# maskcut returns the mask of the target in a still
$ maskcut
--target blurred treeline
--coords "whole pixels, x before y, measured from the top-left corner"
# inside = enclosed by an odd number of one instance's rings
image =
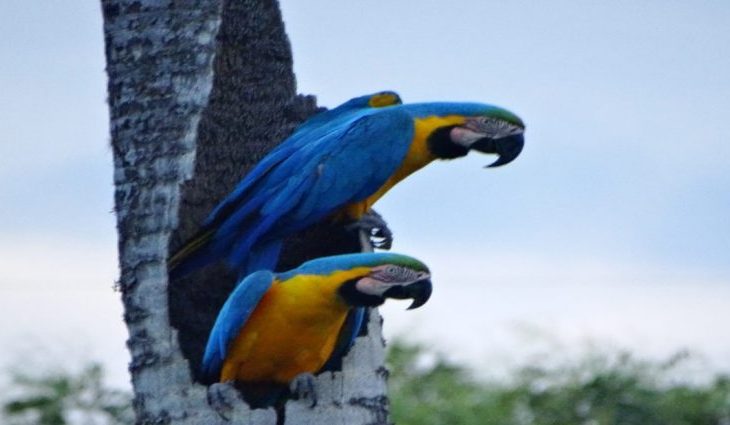
[[[523,366],[512,372],[507,379],[491,381],[475,378],[472,370],[449,361],[437,354],[424,366],[423,356],[431,353],[418,346],[397,342],[390,346],[389,357],[390,371],[390,392],[392,417],[398,425],[458,424],[463,425],[491,424],[506,425],[730,425],[730,376],[718,375],[703,384],[689,384],[687,379],[676,380],[676,372],[688,358],[687,353],[680,353],[663,362],[652,362],[640,360],[627,353],[592,353],[577,361],[555,366]]]
[[[474,425],[478,424],[525,425],[730,425],[730,377],[721,375],[700,384],[671,378],[675,371],[688,357],[680,353],[663,362],[650,362],[637,359],[627,353],[591,354],[577,362],[567,362],[559,366],[524,366],[517,369],[506,379],[490,380],[477,378],[473,371],[423,347],[396,341],[389,348],[391,419],[398,425]],[[55,372],[37,375],[12,370],[8,389],[1,389],[2,415],[0,422],[10,425],[30,424],[49,425],[78,424],[132,424],[131,395],[127,392],[108,388],[104,385],[103,372],[99,365],[93,364],[76,373]]]
[[[11,369],[8,387],[0,390],[3,411],[0,417],[0,423],[10,425],[99,425],[103,424],[118,425],[135,423],[131,403],[131,392],[108,388],[104,383],[103,368],[96,363],[87,365],[82,371],[74,373],[63,371],[52,371],[41,374]]]

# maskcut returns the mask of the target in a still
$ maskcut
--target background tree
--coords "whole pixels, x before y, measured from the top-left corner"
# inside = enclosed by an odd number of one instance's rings
[[[292,424],[327,423],[370,424],[387,423],[387,404],[380,320],[370,320],[368,337],[360,338],[343,365],[343,371],[319,375],[320,400],[315,410],[302,403],[290,402],[277,414],[272,409],[250,411],[229,385],[214,385],[213,392],[230,402],[214,410],[208,403],[208,389],[194,380],[209,327],[235,281],[223,268],[210,269],[169,285],[166,269],[167,254],[192,233],[205,215],[259,158],[316,109],[313,97],[297,97],[290,48],[276,0],[177,0],[166,2],[151,0],[103,0],[112,142],[115,166],[115,205],[118,221],[121,290],[130,337],[128,343],[132,356],[130,367],[137,423],[283,423]],[[332,253],[360,250],[357,236],[319,227],[289,241],[280,265],[285,269],[306,259]]]
[[[390,391],[393,421],[399,425],[487,425],[725,425],[730,423],[730,377],[720,374],[694,385],[675,378],[691,358],[685,353],[678,353],[663,362],[641,360],[625,352],[593,351],[577,359],[559,360],[553,357],[543,359],[543,364],[522,365],[500,380],[481,379],[467,366],[455,364],[441,354],[422,347],[396,340],[389,345]],[[5,423],[53,425],[68,424],[122,425],[132,423],[131,408],[128,403],[132,395],[103,387],[101,368],[93,364],[78,373],[57,372],[37,374],[13,373],[9,388],[2,388]]]
[[[389,363],[392,373],[391,388],[393,416],[399,425],[431,425],[444,424],[477,425],[487,424],[516,425],[722,425],[730,423],[730,377],[718,375],[704,383],[692,384],[672,378],[689,357],[686,353],[678,353],[663,362],[640,360],[626,352],[591,352],[576,360],[563,360],[556,365],[524,365],[511,372],[507,378],[499,381],[476,379],[472,370],[449,361],[442,355],[425,350],[419,346],[396,342],[390,346]],[[432,361],[424,363],[424,357],[430,357]],[[545,359],[546,364],[552,363],[555,359]]]
[[[34,424],[47,425],[63,425],[76,423],[122,425],[131,424],[133,419],[131,404],[131,395],[124,391],[106,388],[103,383],[103,371],[100,365],[91,363],[78,373],[69,373],[62,370],[38,375],[31,375],[26,372],[16,371],[11,372],[11,388],[5,388],[4,394],[10,391],[17,394],[3,403],[3,412],[8,421],[8,425]]]

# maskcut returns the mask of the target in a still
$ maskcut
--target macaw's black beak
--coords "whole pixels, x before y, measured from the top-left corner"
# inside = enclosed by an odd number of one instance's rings
[[[394,286],[388,289],[383,295],[385,298],[402,299],[412,299],[413,301],[408,310],[417,308],[425,304],[431,296],[432,290],[432,285],[430,279],[424,279],[402,286]]]
[[[493,163],[486,167],[495,167],[507,164],[514,160],[522,151],[524,144],[524,137],[522,133],[495,139],[487,138],[483,138],[473,143],[470,147],[471,148],[483,153],[499,154],[499,158]]]

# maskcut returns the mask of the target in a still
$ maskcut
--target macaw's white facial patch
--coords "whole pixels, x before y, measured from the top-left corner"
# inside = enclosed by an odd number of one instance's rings
[[[497,139],[509,136],[523,133],[524,129],[520,127],[503,120],[489,117],[473,117],[468,119],[462,126],[454,127],[451,131],[450,136],[453,142],[457,144],[468,148],[476,141],[484,138]]]
[[[356,285],[356,289],[360,292],[370,295],[380,296],[391,287],[397,285],[395,284],[385,283],[373,278],[368,276],[369,277],[364,277],[357,281]]]
[[[406,267],[394,265],[375,266],[369,275],[358,280],[355,286],[357,290],[363,293],[371,295],[381,296],[390,288],[396,286],[406,286],[415,282],[430,278],[429,272],[417,271]]]
[[[455,127],[451,129],[450,135],[451,139],[455,144],[460,145],[467,148],[476,141],[485,137],[485,135],[464,127]]]

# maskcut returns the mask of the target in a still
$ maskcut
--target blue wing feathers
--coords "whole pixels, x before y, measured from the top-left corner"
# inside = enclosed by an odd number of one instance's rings
[[[298,167],[297,173],[308,177],[301,184],[293,185],[286,195],[278,199],[287,202],[277,203],[276,208],[263,207],[268,215],[278,211],[281,218],[270,224],[276,227],[276,234],[270,237],[282,237],[287,234],[301,230],[323,219],[349,203],[361,201],[381,187],[399,166],[406,154],[413,136],[413,120],[400,110],[375,115],[366,115],[341,128],[340,132],[331,133],[329,138],[318,140],[318,150],[308,153],[308,149],[298,152],[286,162],[292,161],[292,167]],[[291,171],[281,167],[281,179],[291,179]],[[272,173],[272,179],[279,176]],[[301,160],[298,155],[305,155]],[[395,128],[402,131],[391,131]]]
[[[229,347],[247,321],[253,311],[274,281],[274,274],[263,270],[251,274],[244,279],[240,281],[223,306],[211,331],[203,358],[202,370],[207,379],[214,380],[218,379]]]
[[[257,223],[256,227],[250,231],[241,239],[234,244],[228,259],[230,265],[239,269],[239,273],[244,274],[255,271],[245,267],[248,262],[247,257],[251,255],[258,255],[258,253],[253,252],[256,247],[256,243],[262,235],[266,233],[271,228],[278,218],[277,216],[265,216]],[[274,263],[271,268],[275,267]]]
[[[260,256],[256,248],[258,240],[278,240],[280,246],[282,237],[289,233],[300,229],[296,227],[292,230],[282,221],[282,217],[289,213],[292,204],[296,203],[305,193],[296,186],[284,191],[276,199],[277,205],[271,207],[267,204],[261,204],[261,208],[256,214],[256,218],[247,226],[242,226],[238,223],[231,223],[229,232],[234,233],[238,236],[234,242],[227,260],[232,267],[238,267],[240,274],[258,270],[240,266],[250,264],[246,257],[249,255]],[[298,186],[307,185],[307,179],[298,182]],[[273,269],[276,264],[275,260],[268,268]],[[276,232],[271,228],[277,224]],[[261,196],[263,201],[267,196]]]
[[[365,114],[357,119],[348,121],[348,125],[332,126],[338,129],[292,153],[261,177],[255,185],[249,184],[248,197],[229,217],[222,222],[217,233],[227,247],[230,243],[228,259],[229,263],[243,274],[253,271],[249,266],[259,261],[248,261],[247,256],[261,256],[257,251],[258,241],[280,239],[291,233],[301,230],[323,219],[348,203],[359,201],[373,193],[389,178],[402,161],[412,140],[413,126],[410,116],[402,112],[394,111],[388,114]],[[391,131],[395,127],[406,131]]]
[[[252,187],[258,183],[279,163],[287,158],[292,149],[283,149],[277,152],[273,152],[268,155],[251,170],[229,195],[215,207],[203,223],[204,227],[213,224],[231,208],[235,208],[235,205],[243,203]]]
[[[360,201],[373,193],[384,184],[401,163],[407,152],[413,133],[412,119],[407,115],[391,109],[390,113],[381,113],[376,116],[367,115],[352,123],[343,134],[329,144],[315,171],[313,165],[309,165],[310,171],[319,173],[317,179],[312,186],[307,188],[307,193],[301,204],[296,206],[293,217],[297,221],[312,223],[321,219],[350,203]],[[395,123],[400,123],[405,130],[392,132]]]
[[[283,243],[282,240],[273,240],[264,243],[258,244],[257,248],[252,250],[248,258],[247,269],[250,270],[273,270],[276,266]]]
[[[268,242],[281,239],[325,219],[339,209],[351,203],[361,201],[378,190],[400,165],[407,152],[413,137],[413,118],[399,106],[349,112],[317,126],[308,127],[306,132],[297,133],[269,154],[244,178],[234,191],[219,204],[206,220],[206,225],[217,230],[209,248],[210,258],[226,258],[230,266],[243,275],[256,270],[251,268],[258,264],[270,264],[270,269],[276,266],[270,261],[274,249],[262,254],[258,249],[265,249]],[[250,261],[249,256],[259,258]]]

